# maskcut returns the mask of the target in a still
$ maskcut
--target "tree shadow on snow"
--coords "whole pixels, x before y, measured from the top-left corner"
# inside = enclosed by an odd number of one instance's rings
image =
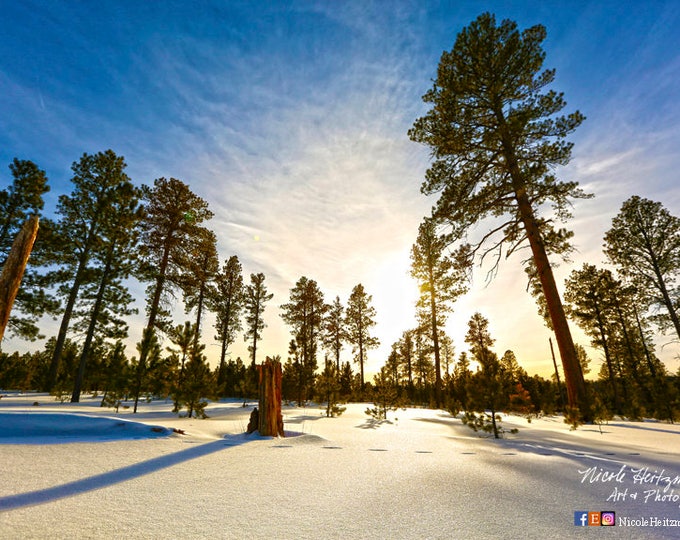
[[[653,431],[665,433],[669,433],[675,435],[680,435],[677,430],[659,428],[657,423],[640,423],[624,422],[626,423],[618,422],[609,422],[604,425],[609,426],[625,428],[642,430],[647,431]]]
[[[364,423],[356,426],[355,427],[362,429],[375,429],[379,428],[382,424],[388,424],[390,425],[394,423],[389,420],[381,419],[383,420],[378,420],[374,418],[369,418],[364,421]]]
[[[223,439],[198,446],[194,446],[172,454],[160,456],[149,460],[108,472],[70,482],[57,486],[9,496],[0,497],[0,512],[12,510],[28,506],[37,505],[103,488],[140,477],[194,459],[199,458],[224,449],[226,447],[236,446],[247,442],[246,438],[239,437],[227,440]]]

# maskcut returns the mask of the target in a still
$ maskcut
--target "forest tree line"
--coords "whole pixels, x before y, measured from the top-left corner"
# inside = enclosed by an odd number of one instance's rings
[[[220,266],[214,233],[204,225],[212,216],[207,204],[179,180],[159,178],[150,186],[135,187],[125,173],[124,159],[109,151],[83,156],[73,164],[73,192],[60,196],[54,219],[44,218],[9,328],[15,336],[38,340],[41,316],[60,317],[59,334],[48,339],[43,350],[32,353],[0,353],[0,388],[49,391],[62,398],[77,401],[83,391],[101,393],[104,403],[117,406],[125,399],[172,398],[177,409],[200,415],[208,398],[235,397],[246,399],[257,396],[257,347],[264,329],[263,314],[273,295],[267,291],[264,274],[252,274],[246,283],[238,257],[232,254]],[[298,280],[280,311],[293,336],[283,359],[283,399],[302,405],[313,400],[326,403],[329,416],[339,411],[341,402],[373,400],[387,407],[409,404],[443,407],[453,411],[509,411],[530,415],[565,411],[564,382],[527,374],[510,349],[499,357],[493,350],[487,320],[478,312],[470,318],[466,350],[455,356],[455,347],[443,328],[456,299],[466,293],[471,261],[466,247],[452,251],[429,218],[422,222],[411,255],[411,274],[419,284],[416,328],[405,330],[374,380],[366,382],[364,370],[368,352],[380,343],[370,332],[377,320],[371,297],[359,283],[344,304],[338,296],[328,303],[316,281],[304,276]],[[599,415],[616,414],[635,419],[650,416],[673,421],[678,416],[678,378],[670,375],[654,353],[654,330],[678,332],[675,307],[664,312],[663,293],[651,294],[661,284],[673,284],[680,267],[672,251],[677,244],[680,223],[659,204],[634,196],[625,202],[605,238],[605,252],[620,274],[588,264],[572,272],[565,284],[565,302],[570,318],[583,329],[605,359],[596,381],[588,383]],[[42,196],[48,189],[46,174],[30,161],[14,160],[10,166],[12,181],[0,193],[3,220],[0,225],[2,261],[6,258],[13,238],[27,217],[43,210]],[[124,347],[132,299],[128,289],[130,277],[147,283],[147,324],[135,356],[129,357]],[[203,321],[206,311],[215,313],[214,337],[220,344],[219,364],[212,370],[206,361]],[[173,295],[180,294],[192,319],[177,325],[170,317]],[[249,359],[230,359],[229,347],[241,336],[249,342]],[[634,259],[621,254],[626,249],[640,253],[644,246],[655,247],[647,258]],[[590,371],[586,350],[578,346],[579,363],[584,375]],[[645,260],[662,262],[651,280]],[[343,360],[343,350],[352,349],[352,362]]]
[[[484,12],[458,34],[452,49],[442,54],[433,83],[422,99],[431,108],[408,131],[409,139],[430,148],[432,160],[420,189],[423,194],[439,196],[430,215],[421,223],[412,252],[411,274],[418,283],[417,327],[404,333],[374,381],[365,381],[366,353],[379,344],[371,332],[377,315],[361,283],[355,286],[344,306],[338,298],[327,304],[315,280],[301,276],[281,310],[292,336],[284,365],[285,395],[300,404],[321,395],[331,415],[339,399],[374,399],[379,416],[400,400],[467,411],[472,426],[488,424],[477,412],[491,411],[490,422],[496,435],[495,410],[562,411],[573,425],[616,414],[632,418],[651,416],[673,421],[678,416],[678,375],[672,375],[654,353],[654,337],[669,332],[680,340],[680,221],[660,203],[634,195],[624,202],[604,238],[605,268],[589,264],[572,271],[560,295],[551,258],[570,262],[573,232],[561,226],[572,217],[573,200],[591,198],[576,182],[557,179],[556,169],[570,162],[573,144],[567,140],[586,118],[577,110],[563,115],[565,96],[551,88],[556,70],[544,68],[546,28],[539,24],[520,31],[515,23]],[[0,385],[68,392],[76,402],[85,388],[133,398],[135,410],[141,395],[173,395],[177,407],[200,413],[205,402],[199,396],[252,395],[257,349],[264,327],[263,312],[272,299],[262,273],[252,275],[246,284],[236,255],[219,264],[215,234],[205,225],[213,216],[206,203],[178,179],[159,178],[150,186],[136,187],[126,175],[124,159],[110,150],[82,158],[73,164],[73,192],[59,196],[54,219],[44,219],[18,299],[10,331],[31,340],[39,338],[39,321],[44,315],[61,317],[58,334],[48,341],[44,351],[30,355],[1,355]],[[466,340],[469,350],[452,363],[453,347],[443,328],[457,298],[466,293],[473,264],[490,260],[493,276],[503,259],[525,248],[531,253],[522,263],[542,318],[555,337],[564,380],[547,380],[528,376],[515,366],[509,351],[498,358],[483,314],[472,315]],[[0,257],[6,257],[12,239],[27,216],[41,211],[48,178],[34,163],[15,159],[10,166],[14,180],[0,194]],[[126,285],[132,277],[146,284],[146,325],[135,356],[128,360],[121,341],[126,335],[132,300]],[[571,334],[569,321],[581,326],[604,360],[596,382],[587,382],[588,361]],[[205,361],[202,322],[207,310],[217,314],[216,337],[221,345],[220,363],[212,372]],[[240,334],[249,342],[250,362],[227,359],[229,347]],[[177,326],[170,318],[172,299],[180,295],[191,320]],[[340,359],[343,346],[350,346],[357,367]],[[470,232],[482,222],[491,225],[479,238]],[[164,350],[159,341],[165,337],[173,346]]]

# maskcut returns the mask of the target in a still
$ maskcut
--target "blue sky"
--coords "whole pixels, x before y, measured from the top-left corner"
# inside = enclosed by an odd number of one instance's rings
[[[565,93],[568,111],[579,109],[588,118],[573,136],[573,161],[557,174],[579,183],[596,198],[576,203],[572,222],[578,254],[557,270],[559,281],[584,262],[602,263],[601,238],[624,200],[634,194],[660,201],[675,215],[680,215],[680,144],[680,4],[674,1],[515,2],[367,2],[13,2],[1,0],[0,27],[0,184],[8,182],[11,158],[31,159],[47,171],[52,189],[46,205],[50,213],[59,194],[70,191],[71,163],[82,155],[110,148],[127,159],[129,176],[137,183],[150,183],[160,176],[181,178],[208,201],[216,216],[209,225],[217,234],[221,260],[237,253],[247,274],[264,271],[273,299],[269,306],[261,353],[285,355],[290,337],[277,312],[302,274],[317,281],[329,301],[337,295],[345,302],[354,284],[363,283],[379,314],[376,332],[383,346],[369,355],[369,372],[383,364],[392,344],[414,321],[415,286],[408,277],[409,255],[420,221],[435,201],[418,192],[428,161],[428,150],[408,140],[407,130],[426,109],[421,97],[431,84],[442,51],[450,49],[458,32],[484,10],[517,21],[521,28],[540,23],[547,27],[546,66],[558,70],[554,88]],[[488,317],[498,353],[511,348],[528,371],[546,374],[550,369],[548,335],[526,290],[519,256],[504,261],[494,282],[485,283],[485,268],[476,269],[473,290],[457,304],[448,326],[458,352],[466,349],[463,339],[467,320],[476,310]],[[667,345],[660,354],[676,370],[677,345]],[[204,333],[211,359],[218,354],[212,331]],[[130,344],[138,339],[143,317],[132,323]],[[248,356],[240,338],[232,355]],[[26,348],[25,343],[12,341],[5,348]],[[135,290],[142,308],[143,285]],[[574,328],[578,342],[588,341]],[[599,364],[599,352],[590,353]]]

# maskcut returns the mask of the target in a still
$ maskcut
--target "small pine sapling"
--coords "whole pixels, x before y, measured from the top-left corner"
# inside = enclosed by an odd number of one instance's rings
[[[509,430],[506,430],[500,425],[502,420],[500,414],[490,414],[486,412],[481,412],[477,414],[467,411],[464,415],[461,421],[476,432],[481,431],[488,433],[492,433],[495,439],[502,438],[505,433],[517,434],[519,430],[515,428]]]
[[[340,416],[347,408],[339,405],[339,397],[341,388],[338,371],[336,365],[327,359],[323,373],[317,378],[316,389],[319,400],[326,403],[326,417],[333,417]]]
[[[599,396],[595,396],[592,403],[593,418],[593,422],[598,425],[599,430],[602,435],[602,423],[607,424],[609,420],[613,419],[613,414],[606,405],[600,398]]]
[[[374,375],[373,396],[374,407],[368,407],[364,413],[379,421],[386,420],[388,411],[395,411],[401,407],[402,401],[397,392],[396,384],[391,379],[388,371],[384,365],[378,375]]]
[[[570,424],[570,430],[575,430],[582,424],[581,419],[580,412],[577,407],[571,407],[567,406],[565,408],[564,419],[564,423]]]
[[[175,405],[173,412],[178,413],[181,408],[186,407],[188,417],[208,418],[205,409],[208,403],[204,398],[208,395],[212,395],[214,389],[213,378],[205,357],[202,353],[204,345],[193,346],[190,354],[190,358],[186,366],[184,377],[177,389],[173,398]]]

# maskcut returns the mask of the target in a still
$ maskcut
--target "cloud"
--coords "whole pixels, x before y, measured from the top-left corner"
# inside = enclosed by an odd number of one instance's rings
[[[285,355],[288,336],[275,307],[287,301],[289,290],[301,275],[317,280],[330,301],[337,294],[344,300],[359,281],[374,298],[383,347],[370,355],[375,369],[384,362],[391,342],[413,323],[414,290],[408,274],[410,249],[419,223],[435,201],[418,193],[428,162],[428,150],[407,140],[407,129],[427,109],[420,99],[435,73],[439,53],[452,45],[456,30],[476,16],[476,3],[456,7],[400,2],[385,9],[384,2],[295,2],[282,5],[222,4],[200,8],[179,3],[169,7],[109,8],[104,17],[98,10],[52,11],[29,60],[42,77],[31,79],[0,70],[0,84],[11,107],[3,109],[6,128],[0,138],[1,145],[41,164],[48,163],[54,195],[68,190],[68,165],[82,153],[110,148],[126,157],[130,176],[141,184],[161,176],[181,178],[210,203],[222,261],[237,253],[247,273],[263,271],[275,297],[268,309],[262,352]],[[551,38],[548,64],[558,59],[558,85],[589,117],[576,132],[573,163],[556,173],[566,180],[576,180],[597,198],[575,202],[573,219],[568,225],[576,232],[574,264],[559,267],[558,281],[585,261],[600,264],[602,236],[624,200],[634,193],[665,202],[670,211],[680,216],[680,193],[677,189],[680,63],[674,31],[678,12],[669,5],[647,16],[631,11],[618,29],[607,8],[590,6],[579,12],[579,25],[573,25],[573,10],[542,10]],[[485,286],[485,268],[478,271],[473,291],[457,303],[448,327],[461,351],[467,321],[474,310],[488,315],[500,349],[513,348],[527,369],[544,365],[546,342],[517,257],[503,262],[496,280]],[[535,19],[535,12],[522,6],[498,15],[502,17]],[[74,34],[65,48],[62,27]],[[621,48],[603,47],[599,38],[604,37]],[[625,25],[637,18],[634,34]],[[240,342],[235,354],[248,355]],[[50,66],[40,65],[41,53]]]

